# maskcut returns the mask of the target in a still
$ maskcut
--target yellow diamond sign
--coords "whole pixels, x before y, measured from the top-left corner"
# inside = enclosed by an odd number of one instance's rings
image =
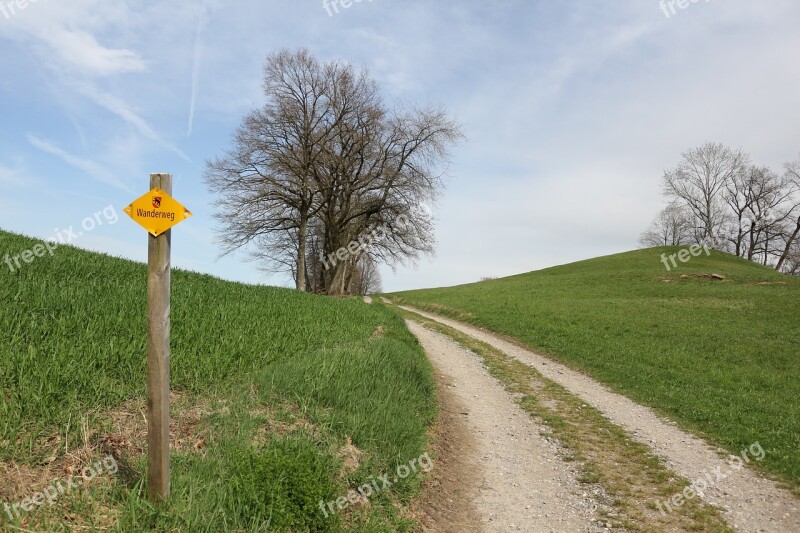
[[[160,188],[156,187],[130,204],[123,211],[155,237],[162,234],[178,223],[192,216],[191,212]]]

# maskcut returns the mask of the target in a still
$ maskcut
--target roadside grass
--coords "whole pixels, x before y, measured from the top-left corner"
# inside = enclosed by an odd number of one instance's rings
[[[734,454],[759,441],[767,455],[757,466],[781,479],[800,495],[800,321],[800,281],[724,253],[703,254],[667,272],[659,256],[677,253],[678,247],[635,251],[459,287],[410,291],[389,295],[395,303],[404,303],[510,336],[521,343],[610,385],[615,390],[656,410]],[[726,280],[712,280],[707,274],[722,274]]]
[[[427,328],[450,337],[458,344],[480,356],[490,373],[517,399],[517,403],[535,419],[549,429],[546,435],[559,441],[565,452],[564,460],[573,461],[580,465],[581,483],[603,487],[601,493],[594,496],[600,500],[598,510],[600,527],[623,528],[628,531],[655,532],[669,530],[721,532],[731,532],[718,510],[698,498],[689,500],[667,514],[658,510],[655,501],[666,501],[689,486],[688,481],[673,474],[646,446],[635,441],[622,429],[612,423],[597,410],[535,370],[489,345],[447,326],[406,310],[395,308],[397,312],[408,319],[421,323]]]
[[[144,265],[64,246],[13,273],[0,263],[0,472],[8,481],[0,490],[0,504],[19,502],[59,480],[65,480],[86,465],[112,453],[119,465],[119,472],[98,479],[11,520],[0,508],[0,529],[46,530],[113,529],[124,531],[410,531],[416,526],[407,506],[420,489],[421,477],[411,476],[368,500],[326,517],[318,503],[346,496],[348,491],[425,453],[426,433],[436,414],[433,371],[418,343],[398,316],[381,306],[369,306],[360,301],[318,297],[289,290],[227,282],[191,272],[173,271],[171,380],[174,393],[172,419],[172,493],[169,505],[153,506],[146,500],[146,423],[144,417],[146,362],[146,270]],[[0,255],[28,250],[40,241],[0,231]]]

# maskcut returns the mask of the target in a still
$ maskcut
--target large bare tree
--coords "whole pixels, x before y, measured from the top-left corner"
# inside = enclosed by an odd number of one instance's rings
[[[269,56],[265,69],[263,90],[267,99],[266,104],[245,116],[234,137],[234,147],[223,156],[207,163],[206,181],[212,191],[218,193],[217,216],[221,223],[220,234],[225,254],[254,242],[253,257],[265,260],[277,270],[293,269],[298,290],[305,290],[305,242],[309,221],[318,207],[318,189],[314,183],[313,171],[329,131],[331,105],[329,96],[330,68],[325,68],[305,50],[292,53],[285,50]]]
[[[267,270],[291,272],[299,289],[340,295],[361,284],[352,281],[379,263],[414,261],[422,254],[432,253],[435,242],[432,221],[414,210],[419,203],[434,200],[442,188],[450,148],[462,137],[458,125],[441,110],[429,108],[389,108],[383,101],[378,84],[367,73],[339,60],[322,64],[307,51],[282,51],[267,58],[264,88],[267,104],[247,114],[235,135],[233,148],[222,157],[208,163],[206,180],[212,190],[220,195],[217,215],[222,224],[221,239],[225,253],[250,245],[251,257],[263,263]],[[382,238],[357,247],[365,233],[381,228]],[[309,266],[309,248],[320,257]]]

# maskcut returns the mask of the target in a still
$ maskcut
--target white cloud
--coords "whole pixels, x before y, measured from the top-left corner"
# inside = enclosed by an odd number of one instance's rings
[[[59,68],[72,70],[77,69],[84,74],[92,76],[106,76],[124,73],[145,71],[147,67],[146,63],[136,52],[126,49],[111,49],[100,45],[94,36],[87,32],[78,30],[69,30],[61,28],[54,28],[49,31],[40,33],[39,37],[50,46],[51,50],[56,53],[63,63]]]
[[[30,2],[25,9],[18,11],[0,26],[0,37],[4,36],[16,41],[36,52],[44,63],[54,70],[89,77],[102,77],[146,70],[147,64],[137,51],[124,47],[115,47],[101,44],[102,40],[116,40],[116,36],[123,33],[134,17],[127,7],[127,2],[102,2],[98,0],[71,0],[67,2],[58,1],[48,2]]]

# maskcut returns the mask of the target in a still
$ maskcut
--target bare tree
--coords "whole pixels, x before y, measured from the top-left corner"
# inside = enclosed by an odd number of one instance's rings
[[[458,126],[441,111],[434,109],[414,109],[392,113],[366,108],[364,115],[340,122],[337,138],[328,159],[326,182],[331,184],[326,190],[326,204],[321,213],[326,229],[327,254],[346,246],[378,228],[383,236],[353,255],[352,260],[338,263],[330,271],[327,285],[332,294],[340,293],[348,284],[347,279],[353,271],[361,253],[366,253],[374,260],[392,265],[417,259],[421,254],[431,254],[434,248],[433,224],[428,214],[417,208],[420,203],[433,201],[443,185],[441,167],[447,164],[448,148],[461,137]]]
[[[752,195],[753,200],[750,209],[749,247],[747,253],[747,258],[752,261],[759,261],[765,265],[769,265],[771,256],[774,252],[774,248],[783,232],[783,227],[789,212],[785,208],[789,193],[787,186],[787,182],[771,170],[767,169],[756,175],[756,179],[753,184],[754,189]]]
[[[665,172],[663,180],[665,194],[679,207],[685,209],[690,219],[694,234],[692,240],[698,243],[712,244],[718,248],[784,272],[797,273],[800,249],[800,161],[787,164],[783,176],[769,168],[749,165],[749,157],[743,151],[729,149],[720,144],[708,143],[684,154],[682,162],[675,169]],[[680,242],[677,227],[684,227],[684,219],[668,208],[660,213],[656,220],[640,239],[641,244],[653,246]]]
[[[666,171],[663,177],[664,192],[670,198],[680,202],[690,210],[698,224],[698,239],[716,245],[716,237],[724,221],[724,204],[721,195],[727,184],[736,176],[740,174],[749,162],[749,156],[740,149],[736,150],[728,148],[721,144],[709,142],[700,147],[685,152],[681,161],[676,168]]]
[[[371,263],[414,261],[421,255],[434,252],[433,221],[423,216],[414,216],[414,206],[435,198],[443,186],[442,176],[447,165],[450,147],[462,137],[458,126],[441,111],[426,108],[391,110],[383,103],[378,85],[368,74],[340,61],[321,64],[305,50],[290,52],[285,50],[268,57],[263,88],[268,103],[248,114],[236,133],[233,149],[207,165],[206,180],[212,190],[220,195],[217,213],[220,222],[224,254],[252,244],[251,258],[264,262],[266,270],[291,272],[299,289],[338,294],[345,294]],[[367,247],[351,248],[366,231],[380,226],[385,237]],[[342,259],[325,262],[343,249],[352,250]]]
[[[650,247],[683,245],[691,243],[693,226],[691,213],[679,203],[672,202],[659,213],[648,229],[640,237],[639,241],[643,246]]]
[[[373,294],[382,292],[382,286],[380,272],[376,263],[367,255],[363,255],[356,265],[355,272],[351,278],[348,292],[352,294],[362,295]]]
[[[748,166],[726,183],[723,198],[729,207],[730,229],[724,237],[731,246],[731,253],[753,260],[758,256],[763,264],[768,264],[771,252],[770,243],[774,241],[774,237],[781,233],[785,214],[782,210],[790,193],[787,188],[787,180],[783,178],[767,167]]]
[[[725,183],[723,193],[724,200],[732,212],[729,223],[726,225],[729,229],[723,237],[731,244],[733,253],[738,256],[742,256],[746,242],[745,238],[750,226],[748,219],[753,203],[754,183],[762,169],[752,166],[738,173]]]
[[[789,275],[800,276],[800,241],[794,240],[790,248],[783,261],[781,271]]]
[[[314,186],[312,170],[316,164],[329,131],[330,104],[328,71],[304,49],[294,53],[285,50],[269,56],[264,72],[264,92],[268,102],[263,107],[252,111],[244,119],[234,136],[234,147],[226,155],[207,164],[206,181],[211,190],[219,194],[217,217],[222,222],[221,239],[225,254],[251,243],[256,245],[256,258],[266,259],[280,270],[290,265],[295,274],[296,288],[305,290],[305,251],[308,223],[318,207],[318,189]],[[294,262],[287,261],[287,252],[293,244]]]
[[[783,220],[784,227],[781,233],[784,239],[782,248],[775,268],[780,271],[785,269],[794,275],[800,274],[800,161],[786,165],[785,184],[789,191],[786,198],[787,206]]]

